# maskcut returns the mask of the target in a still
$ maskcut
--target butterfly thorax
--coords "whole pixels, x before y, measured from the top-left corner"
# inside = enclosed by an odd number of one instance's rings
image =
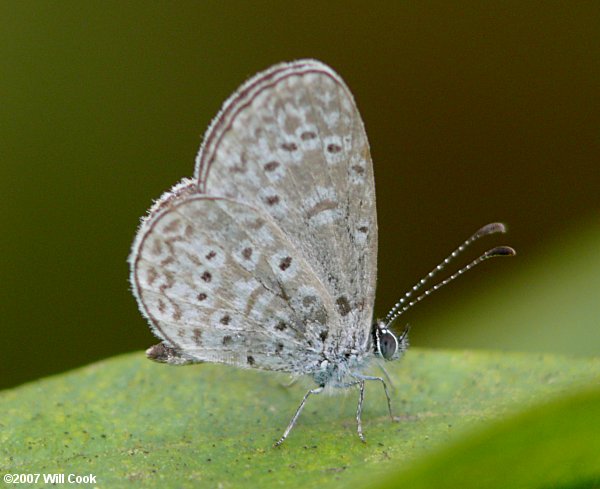
[[[372,355],[368,352],[363,353],[357,352],[342,354],[330,359],[322,360],[318,370],[312,374],[314,381],[320,386],[327,386],[339,388],[346,387],[356,379],[352,375],[362,373],[368,364],[368,361]]]

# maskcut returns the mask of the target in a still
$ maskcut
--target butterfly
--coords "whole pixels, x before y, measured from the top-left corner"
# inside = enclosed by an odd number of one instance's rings
[[[328,388],[358,388],[357,433],[364,442],[361,415],[366,381],[376,381],[383,385],[392,419],[391,401],[384,378],[364,374],[371,359],[397,360],[408,348],[408,329],[397,335],[389,328],[399,315],[433,291],[488,257],[515,254],[511,247],[496,247],[412,301],[410,296],[471,242],[486,234],[505,231],[500,222],[484,226],[402,298],[383,320],[373,320],[377,272],[377,224],[374,174],[366,132],[352,94],[337,72],[315,59],[277,64],[246,81],[225,103],[209,127],[196,159],[193,178],[186,178],[160,197],[142,220],[130,253],[131,285],[141,311],[160,343],[146,350],[149,359],[173,365],[213,362],[313,377],[316,387],[308,391],[276,446],[288,437],[308,398]]]

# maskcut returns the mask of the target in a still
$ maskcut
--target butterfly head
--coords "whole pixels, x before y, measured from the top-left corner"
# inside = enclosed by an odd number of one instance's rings
[[[388,329],[388,324],[381,320],[377,320],[373,326],[374,348],[375,354],[384,358],[385,360],[390,361],[399,359],[407,349],[409,345],[408,338],[409,327],[408,325],[398,338],[392,331]]]

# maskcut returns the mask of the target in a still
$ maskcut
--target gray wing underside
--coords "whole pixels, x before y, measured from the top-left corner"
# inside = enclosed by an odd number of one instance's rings
[[[298,253],[293,244],[264,213],[245,204],[226,199],[201,196],[185,192],[181,195],[166,194],[160,207],[142,226],[132,254],[132,283],[141,308],[153,327],[154,333],[188,360],[218,362],[242,366],[302,373],[314,371],[322,359],[323,339],[332,320],[333,305],[322,285]]]
[[[310,267],[334,304],[339,320],[330,322],[327,349],[334,352],[357,346],[365,347],[371,325],[376,282],[377,230],[373,169],[363,123],[350,91],[338,75],[321,62],[307,60],[276,66],[250,79],[227,101],[207,132],[196,162],[195,176],[199,191],[248,203],[270,217],[296,247]]]

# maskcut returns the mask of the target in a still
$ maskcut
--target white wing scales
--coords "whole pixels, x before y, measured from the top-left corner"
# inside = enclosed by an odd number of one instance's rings
[[[232,96],[209,129],[197,159],[196,172],[199,188],[211,195],[218,195],[249,203],[270,216],[299,249],[329,293],[340,319],[329,325],[328,351],[334,352],[366,344],[371,324],[376,281],[377,230],[373,173],[367,139],[362,121],[350,92],[339,76],[326,66],[316,61],[301,61],[276,66],[251,79]]]
[[[134,250],[135,256],[133,280],[141,304],[157,335],[193,360],[220,362],[238,365],[304,373],[318,365],[322,347],[321,337],[331,322],[328,311],[333,309],[326,292],[287,238],[267,217],[248,205],[225,199],[186,194],[183,198],[169,200],[168,205],[144,224],[144,231]],[[299,353],[305,362],[297,362]]]
[[[324,64],[309,60],[274,66],[250,79],[231,96],[209,128],[197,158],[194,180],[185,180],[155,204],[138,232],[131,257],[133,290],[156,335],[187,359],[302,373],[314,372],[323,359],[334,359],[352,351],[366,352],[371,326],[376,283],[377,229],[373,172],[365,129],[350,92],[339,76]]]

